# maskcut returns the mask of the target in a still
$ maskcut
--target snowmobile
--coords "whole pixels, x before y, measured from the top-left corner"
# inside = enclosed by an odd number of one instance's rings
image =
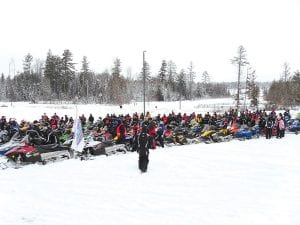
[[[212,139],[215,135],[217,131],[217,127],[213,125],[205,124],[200,135],[198,139],[201,141],[199,142],[210,143],[214,142],[214,140]]]
[[[76,156],[80,158],[81,160],[85,160],[92,159],[93,156],[104,155],[108,156],[111,155],[121,153],[127,153],[127,151],[126,144],[116,144],[114,140],[96,141],[94,140],[92,136],[88,137],[87,137],[85,141],[86,143],[82,151],[76,153]]]
[[[43,143],[44,139],[39,136],[37,132],[30,130],[26,136],[24,145],[16,147],[5,153],[5,155],[9,160],[9,161],[18,165],[22,165],[35,163],[39,162],[45,165],[47,162],[56,161],[62,159],[67,159],[71,158],[73,154],[69,147],[63,146],[59,143],[58,139],[52,131],[49,135],[46,144]]]
[[[124,153],[124,155],[127,151],[126,146],[125,144],[114,144],[116,143],[112,140],[108,141],[100,142],[98,144],[92,143],[94,144],[88,143],[90,144],[86,145],[82,152],[78,153],[77,157],[78,156],[79,156],[81,160],[86,160],[91,158],[92,156],[105,155],[107,156],[120,153]]]
[[[200,135],[200,141],[208,144],[213,142],[217,142],[217,133],[216,135],[217,131],[214,129],[209,129],[205,131]]]
[[[249,128],[247,127],[242,129],[234,134],[234,137],[239,139],[240,140],[250,139],[255,138],[259,138],[259,127],[257,126],[253,126],[255,127]]]
[[[298,134],[300,131],[300,121],[294,121],[293,124],[288,127],[288,131],[293,132],[296,134]]]
[[[5,155],[5,153],[16,147],[25,145],[24,141],[22,141],[22,138],[19,132],[17,133],[15,133],[11,139],[7,142],[0,146],[0,155]]]
[[[0,168],[3,170],[9,168],[9,164],[7,158],[6,157],[1,155],[0,158]]]
[[[212,140],[215,142],[227,142],[233,139],[233,136],[228,129],[224,128],[219,130],[214,134],[212,136]]]
[[[177,127],[173,130],[175,131],[171,131],[168,127],[165,133],[165,141],[166,145],[175,144],[175,145],[178,144],[183,145],[189,143],[183,134],[183,130],[179,127]]]
[[[236,124],[231,125],[228,129],[230,134],[234,135],[236,133],[240,130],[240,126]]]
[[[203,125],[198,124],[198,125],[192,128],[191,131],[192,132],[194,137],[198,137],[202,131],[203,129]]]
[[[0,133],[0,144],[2,144],[8,142],[10,139],[9,132],[6,130],[1,130]]]
[[[134,137],[132,134],[127,134],[125,138],[125,142],[124,142],[126,149],[126,151],[131,152],[132,150],[133,141]]]
[[[60,159],[67,159],[71,158],[72,154],[69,148],[65,147],[66,146],[61,146],[58,144],[52,144],[35,146],[26,144],[27,145],[16,147],[5,154],[5,155],[10,161],[19,165],[29,164],[39,162],[43,164],[45,164],[48,162],[52,161],[56,161]]]

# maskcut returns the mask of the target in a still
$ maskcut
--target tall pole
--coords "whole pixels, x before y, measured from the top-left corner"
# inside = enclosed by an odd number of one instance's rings
[[[143,51],[143,108],[144,118],[145,116],[145,82],[146,78],[145,69],[145,52],[147,51]]]
[[[180,89],[179,102],[179,110],[181,110],[181,91]]]

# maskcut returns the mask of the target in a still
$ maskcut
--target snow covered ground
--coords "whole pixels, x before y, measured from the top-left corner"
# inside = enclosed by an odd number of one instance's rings
[[[199,144],[153,150],[150,154],[149,171],[145,174],[140,174],[137,168],[137,153],[131,153],[106,157],[101,156],[89,161],[81,161],[73,159],[46,165],[31,165],[18,169],[8,169],[0,171],[0,218],[1,224],[10,225],[26,224],[43,225],[92,225],[96,224],[115,225],[150,225],[165,224],[172,225],[177,224],[202,225],[231,225],[235,224],[250,225],[254,224],[269,225],[300,225],[300,162],[299,145],[300,135],[289,134],[283,140],[275,139],[267,140],[263,138],[245,141],[234,140],[230,142],[209,145]]]
[[[61,117],[65,115],[75,117],[77,111],[78,116],[84,114],[87,118],[91,112],[95,118],[106,116],[107,113],[115,113],[116,115],[129,113],[131,114],[136,112],[141,113],[143,112],[143,102],[134,102],[130,104],[124,104],[121,109],[119,106],[96,104],[80,105],[68,104],[63,104],[59,105],[53,104],[31,104],[27,102],[10,103],[8,102],[0,102],[0,116],[4,115],[6,118],[15,117],[19,121],[23,119],[31,121],[39,119],[43,113],[47,113],[48,116],[52,116],[55,112]],[[166,113],[167,114],[173,111],[176,113],[180,112],[193,113],[191,112],[202,113],[218,111],[223,112],[231,107],[234,107],[235,103],[232,98],[222,98],[220,99],[206,99],[194,101],[170,102],[147,102],[145,105],[146,112],[149,111],[153,115]]]
[[[133,102],[130,104],[124,104],[121,109],[120,106],[97,104],[80,105],[70,104],[31,104],[27,102],[9,103],[11,102],[0,102],[0,116],[6,116],[7,119],[13,117],[20,121],[23,119],[31,121],[40,119],[45,112],[49,117],[56,113],[61,117],[65,115],[72,116],[73,118],[77,115],[79,116],[84,114],[87,118],[91,112],[96,120],[99,116],[104,117],[108,114],[114,113],[117,115],[130,113],[131,115],[136,112],[140,114],[143,112],[143,102]],[[159,102],[146,102],[145,107],[145,112],[149,111],[152,116],[156,116],[158,113],[163,114],[167,114],[173,111],[176,113],[180,112],[189,114],[193,112],[205,114],[207,112],[211,112],[223,113],[228,110],[235,107],[235,101],[231,98],[219,98],[215,99],[204,99],[191,101]],[[300,109],[291,111],[294,117],[300,110]],[[264,109],[262,105],[258,109]]]
[[[0,224],[7,225],[97,225],[101,224],[110,225],[211,225],[300,225],[300,154],[299,149],[300,135],[288,134],[282,139],[274,138],[268,141],[264,138],[242,141],[234,140],[230,142],[214,144],[198,144],[151,150],[149,168],[148,173],[142,174],[138,171],[137,165],[138,155],[134,153],[97,157],[93,160],[85,161],[74,159],[44,165],[31,165],[18,169],[12,169],[0,170]],[[54,111],[63,115],[74,111],[74,106],[53,106],[49,108],[35,105],[13,103],[13,107],[9,106],[1,108],[0,114],[8,117],[25,118],[30,120],[35,119],[45,112],[52,116]],[[107,106],[99,106],[98,111],[90,106],[78,106],[78,113],[90,113],[104,115],[108,113],[120,113],[113,110],[124,110],[127,114],[133,111],[142,112],[142,107],[138,103],[136,107],[124,106],[123,109]],[[169,112],[173,109],[178,110],[175,105],[165,104],[148,105],[149,112]],[[206,103],[191,102],[182,104],[182,111],[196,110],[197,105]]]

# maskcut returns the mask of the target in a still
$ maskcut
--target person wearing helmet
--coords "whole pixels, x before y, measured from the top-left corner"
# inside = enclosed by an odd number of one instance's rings
[[[135,140],[136,141],[137,151],[138,155],[139,153],[138,167],[141,172],[142,173],[143,173],[147,172],[149,160],[149,148],[151,139],[148,133],[147,125],[146,127],[145,123],[142,127],[142,131],[141,132]]]
[[[0,120],[0,130],[5,130],[7,125],[7,121],[5,116],[2,116]]]

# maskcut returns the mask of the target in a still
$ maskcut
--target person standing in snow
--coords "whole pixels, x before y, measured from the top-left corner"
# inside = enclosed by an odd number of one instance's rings
[[[151,143],[149,147],[149,148],[154,149],[156,149],[156,142],[155,138],[156,134],[156,125],[155,120],[154,122],[151,118],[147,121],[149,121],[148,129],[148,133],[150,137],[150,141]]]
[[[271,117],[269,116],[266,122],[265,128],[266,134],[266,139],[270,139],[272,136],[272,128],[273,130],[274,123]]]
[[[148,165],[149,161],[149,153],[150,137],[148,133],[147,126],[145,125],[142,126],[142,130],[141,132],[136,139],[137,153],[139,154],[138,167],[142,173],[147,172]]]
[[[285,126],[283,118],[281,113],[280,113],[276,121],[277,135],[277,136],[275,137],[280,138],[284,137]]]
[[[92,114],[90,114],[88,120],[89,125],[92,125],[94,122],[94,118]]]
[[[159,128],[157,129],[155,139],[163,149],[164,147],[164,135],[165,127],[163,122],[161,121],[159,125]]]

